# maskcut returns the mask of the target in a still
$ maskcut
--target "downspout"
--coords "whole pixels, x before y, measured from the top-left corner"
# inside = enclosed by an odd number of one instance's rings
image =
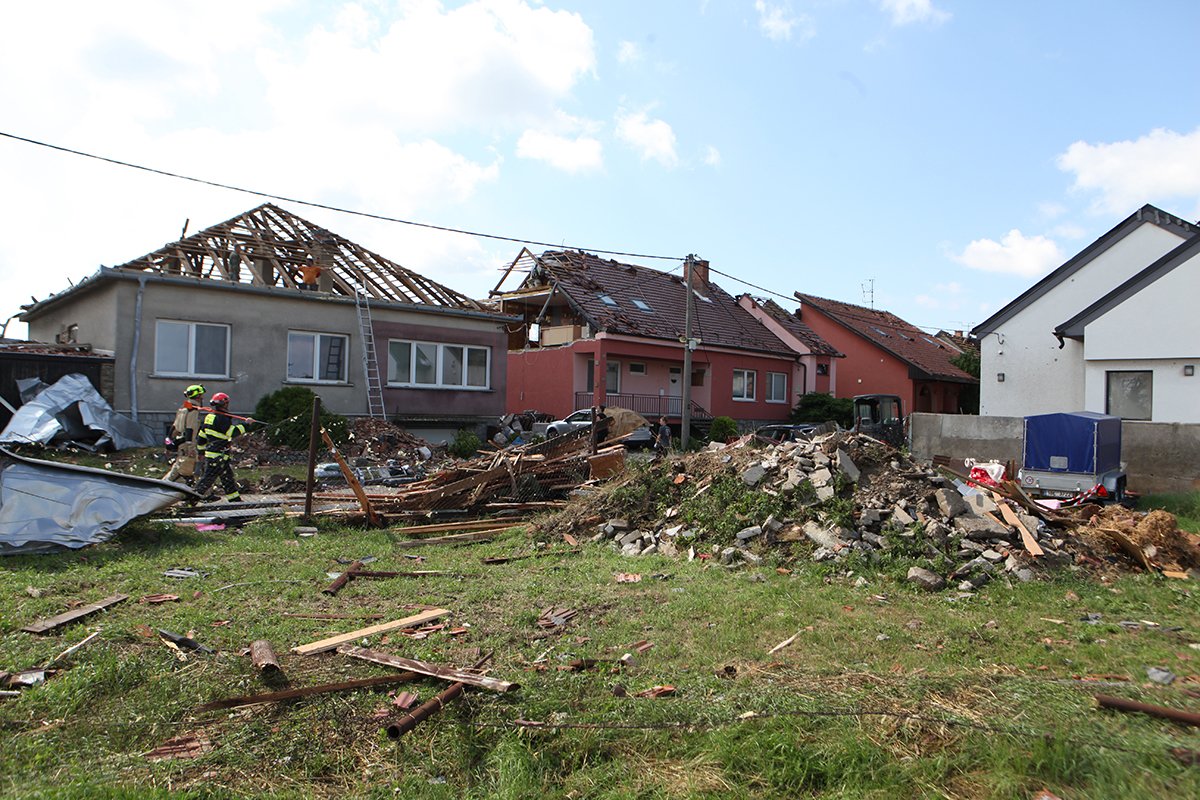
[[[134,330],[129,372],[130,390],[131,416],[134,421],[138,421],[137,374],[138,353],[140,340],[141,328],[143,295],[146,284],[146,275],[140,275],[138,279],[138,290],[135,305]]]

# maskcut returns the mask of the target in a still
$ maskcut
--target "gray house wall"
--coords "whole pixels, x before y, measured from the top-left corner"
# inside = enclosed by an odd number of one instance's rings
[[[142,284],[135,275],[105,276],[33,311],[27,319],[33,340],[52,341],[63,325],[78,324],[77,340],[116,352],[114,407],[123,413],[137,412],[142,421],[153,423],[174,414],[186,385],[201,381],[211,393],[228,392],[233,413],[250,413],[261,396],[288,385],[304,385],[317,393],[328,408],[343,415],[365,415],[368,411],[356,306],[352,299],[285,289],[250,287],[198,280],[149,276]],[[387,414],[456,420],[493,419],[504,414],[506,347],[505,318],[478,312],[451,312],[397,304],[371,303],[376,349],[382,379],[386,382],[387,339],[402,338],[488,346],[492,348],[490,389],[466,391],[450,389],[406,390],[384,388]],[[156,322],[162,320],[229,325],[229,376],[225,379],[164,376],[154,374]],[[347,335],[347,382],[341,383],[287,381],[288,332],[293,330]],[[141,288],[140,335],[136,326]]]

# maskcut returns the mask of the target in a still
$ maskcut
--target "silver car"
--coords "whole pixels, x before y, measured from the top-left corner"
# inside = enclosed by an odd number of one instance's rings
[[[551,422],[547,427],[546,438],[552,438],[591,426],[592,412],[590,408],[579,410],[568,415],[564,419]],[[654,436],[649,424],[633,430],[629,435],[622,439],[622,443],[634,447],[648,447],[653,444]]]

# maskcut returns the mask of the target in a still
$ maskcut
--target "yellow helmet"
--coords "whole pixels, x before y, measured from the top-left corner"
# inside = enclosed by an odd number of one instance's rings
[[[190,399],[201,397],[207,392],[204,386],[199,384],[194,384],[187,387],[184,392],[186,397]]]

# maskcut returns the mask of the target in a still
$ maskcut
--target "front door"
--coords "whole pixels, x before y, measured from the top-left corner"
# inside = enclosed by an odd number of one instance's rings
[[[667,415],[673,417],[678,417],[682,415],[682,367],[669,367],[668,408]]]

